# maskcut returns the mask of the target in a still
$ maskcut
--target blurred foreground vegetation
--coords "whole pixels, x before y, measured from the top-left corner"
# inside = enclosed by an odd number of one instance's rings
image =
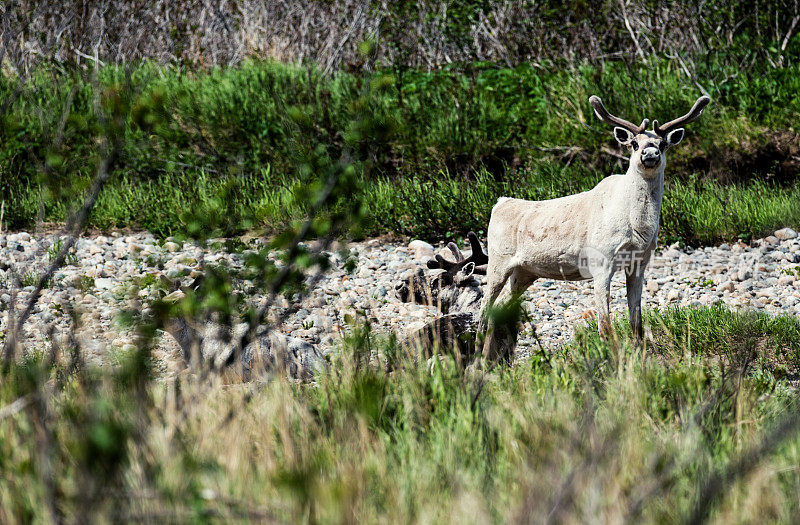
[[[647,313],[651,335],[644,351],[634,351],[626,342],[627,324],[619,320],[620,346],[601,344],[593,327],[580,331],[576,343],[549,355],[542,353],[486,376],[464,374],[449,357],[432,364],[401,353],[393,343],[370,332],[369,325],[355,323],[329,368],[314,384],[293,384],[277,377],[268,384],[225,385],[218,376],[181,375],[167,382],[158,380],[146,348],[115,355],[114,364],[102,369],[86,365],[74,354],[34,355],[4,370],[0,390],[0,520],[105,519],[112,521],[197,521],[260,520],[281,522],[540,521],[623,521],[672,522],[711,517],[715,522],[790,521],[800,512],[800,442],[794,385],[800,370],[800,323],[795,318],[733,313],[721,307]]]

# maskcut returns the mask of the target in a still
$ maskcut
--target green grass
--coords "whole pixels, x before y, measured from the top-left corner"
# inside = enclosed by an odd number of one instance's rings
[[[222,180],[202,172],[165,175],[148,182],[124,176],[108,185],[93,211],[91,224],[104,230],[134,226],[151,231],[160,236],[181,235],[202,214],[215,214],[220,234],[238,233],[244,225],[252,229],[272,231],[278,226],[301,220],[308,209],[304,199],[307,188],[300,182],[288,177],[277,178],[264,169],[258,176]],[[529,173],[508,181],[498,181],[485,171],[479,172],[469,184],[444,174],[401,179],[377,178],[361,179],[360,186],[367,209],[364,235],[376,235],[386,232],[432,239],[457,237],[470,230],[485,234],[492,206],[501,195],[535,200],[552,198],[588,189],[598,181],[601,175],[589,169],[569,168],[550,163],[542,166],[541,172]],[[800,230],[800,189],[796,186],[779,186],[757,181],[747,184],[725,185],[696,178],[669,180],[662,209],[660,239],[665,243],[680,241],[696,245],[766,236],[784,225]],[[51,218],[62,218],[67,211],[64,202],[44,206]]]
[[[6,372],[0,387],[0,407],[24,398],[34,403],[0,422],[0,517],[45,520],[51,501],[56,515],[72,518],[91,516],[119,520],[151,516],[183,520],[272,519],[280,521],[477,521],[544,520],[552,511],[563,520],[673,522],[689,516],[704,480],[742,456],[754,459],[754,466],[725,485],[710,514],[717,521],[789,520],[798,513],[800,440],[795,434],[767,453],[750,455],[776,421],[797,410],[795,389],[789,382],[800,370],[800,321],[793,317],[773,317],[716,307],[648,312],[645,319],[651,333],[645,352],[633,350],[627,343],[624,319],[617,323],[621,346],[601,344],[593,327],[580,332],[576,343],[546,358],[540,355],[490,374],[479,391],[477,376],[465,376],[447,359],[432,368],[399,354],[366,328],[356,328],[326,373],[315,384],[293,385],[280,380],[253,388],[185,378],[178,384],[147,381],[147,351],[118,356],[116,367],[106,370],[50,368],[37,356]],[[45,413],[34,396],[41,381],[54,377],[64,383],[62,390],[42,390]],[[368,358],[374,352],[393,364],[390,371]],[[37,427],[44,417],[53,427]]]
[[[102,125],[93,112],[95,95],[109,101],[128,89],[137,93],[109,190],[93,213],[92,226],[147,228],[161,235],[185,233],[192,209],[225,208],[238,214],[230,220],[219,218],[220,232],[231,235],[255,227],[273,230],[303,213],[300,194],[317,181],[322,168],[353,150],[362,161],[355,164],[373,218],[366,234],[397,232],[430,238],[485,229],[490,208],[499,194],[538,199],[586,190],[608,175],[625,169],[601,149],[615,147],[610,130],[593,117],[586,102],[590,94],[600,94],[609,107],[634,121],[645,115],[663,120],[686,110],[698,94],[676,62],[654,57],[648,64],[629,66],[614,61],[601,65],[527,64],[511,69],[476,63],[428,73],[412,71],[353,74],[340,72],[326,78],[314,69],[259,61],[200,73],[140,63],[127,81],[123,68],[100,69],[98,86],[84,72],[54,69],[38,70],[4,116],[0,154],[0,200],[5,202],[4,223],[11,228],[30,228],[42,207],[46,221],[63,221],[84,189],[100,158],[96,144]],[[778,137],[793,133],[800,113],[797,97],[800,60],[778,70],[765,66],[734,76],[712,58],[699,66],[713,81],[705,86],[715,100],[701,120],[691,125],[686,140],[669,154],[667,199],[663,213],[664,239],[704,243],[765,234],[781,226],[798,226],[796,174],[779,170],[780,156],[769,153]],[[0,75],[0,95],[9,96],[17,86],[14,78]],[[643,92],[633,87],[642,85],[654,86]],[[369,123],[355,117],[369,113]]]
[[[547,199],[590,189],[600,175],[587,170],[581,170],[550,166],[547,172],[500,184],[487,174],[479,175],[474,184],[467,184],[444,176],[397,181],[386,180],[366,185],[372,218],[380,225],[375,231],[387,230],[431,238],[452,237],[469,230],[485,232],[491,210],[500,195],[536,200]],[[703,244],[770,235],[778,227],[788,226],[796,228],[800,225],[800,186],[780,187],[757,181],[748,184],[726,185],[692,178],[687,180],[668,181],[662,209],[660,237],[661,243],[684,242]]]
[[[748,242],[751,237],[759,237],[771,234],[778,226],[788,226],[797,229],[800,225],[800,203],[797,186],[781,187],[757,181],[744,185],[734,185],[722,186],[709,181],[691,179],[687,181],[676,181],[669,185],[662,209],[662,239],[668,242],[675,240],[687,240],[701,244],[711,244],[721,239],[728,240],[740,238]]]

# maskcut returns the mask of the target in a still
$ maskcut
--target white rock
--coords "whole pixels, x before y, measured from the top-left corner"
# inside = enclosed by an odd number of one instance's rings
[[[429,259],[433,257],[435,253],[434,247],[430,243],[417,239],[410,242],[408,246],[409,249],[417,260],[425,260]]]
[[[798,237],[798,233],[792,229],[787,227],[776,231],[774,234],[775,237],[782,241],[787,240],[794,239]]]
[[[110,278],[96,278],[94,282],[95,286],[98,290],[108,290],[112,289],[115,285],[115,281]]]
[[[11,234],[7,236],[7,240],[11,242],[28,242],[31,238],[30,234],[26,232],[18,232],[20,233]]]
[[[774,294],[774,289],[770,287],[769,288],[765,288],[761,289],[756,292],[756,297],[761,298],[769,298],[773,296]]]
[[[656,280],[648,280],[646,287],[647,291],[652,294],[656,293],[659,290],[659,286]]]
[[[163,298],[164,302],[176,303],[183,299],[186,296],[182,290],[175,290]],[[146,295],[146,290],[145,293]]]

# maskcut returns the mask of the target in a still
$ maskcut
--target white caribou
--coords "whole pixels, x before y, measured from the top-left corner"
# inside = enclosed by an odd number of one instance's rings
[[[632,332],[637,340],[642,338],[641,300],[644,271],[656,246],[664,187],[665,152],[670,147],[679,143],[685,134],[682,126],[699,118],[710,99],[705,96],[699,98],[687,114],[661,126],[654,120],[652,130],[646,130],[649,120],[645,118],[640,127],[610,114],[596,95],[589,99],[599,120],[615,125],[614,136],[619,143],[632,149],[627,174],[608,176],[589,191],[545,201],[530,201],[501,197],[492,210],[488,231],[488,253],[487,286],[483,304],[484,312],[497,301],[508,281],[510,297],[518,297],[538,278],[565,280],[593,279],[599,330],[604,339],[611,334],[609,308],[610,286],[613,274],[622,268],[626,273],[627,297]],[[484,358],[491,360],[500,357],[493,332],[492,320],[489,324],[483,348]]]

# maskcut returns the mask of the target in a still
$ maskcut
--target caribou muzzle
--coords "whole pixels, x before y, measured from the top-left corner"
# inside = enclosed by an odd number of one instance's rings
[[[655,168],[660,164],[661,160],[661,153],[659,149],[654,147],[648,147],[643,150],[641,157],[642,163],[646,168],[651,169]]]

